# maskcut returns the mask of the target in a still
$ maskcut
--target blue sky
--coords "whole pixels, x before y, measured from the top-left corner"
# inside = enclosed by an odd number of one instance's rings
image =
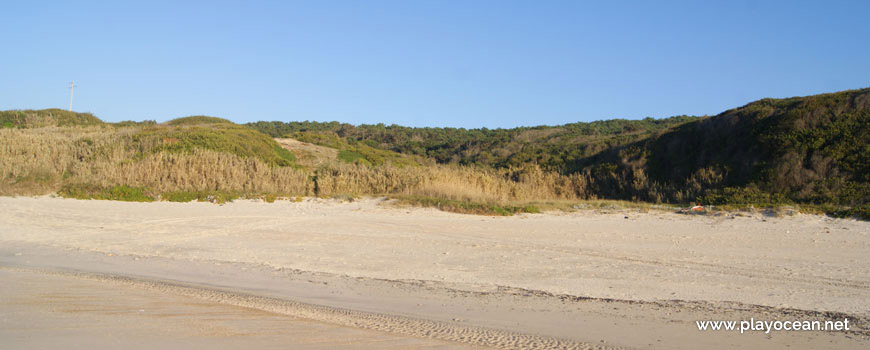
[[[286,1],[139,1],[13,1],[0,4],[0,109],[67,108],[69,81],[78,84],[73,110],[91,112],[108,121],[154,119],[161,121],[188,115],[213,115],[241,122],[264,120],[307,120],[397,124],[413,126],[506,127],[611,119],[713,114],[765,97],[789,97],[870,86],[870,1],[726,1],[716,2],[616,1],[323,1]]]

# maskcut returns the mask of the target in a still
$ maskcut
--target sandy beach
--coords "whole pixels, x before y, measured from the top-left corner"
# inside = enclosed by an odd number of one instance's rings
[[[407,348],[434,349],[499,348],[507,349],[638,348],[669,349],[718,348],[866,348],[870,341],[870,223],[807,214],[780,218],[759,214],[708,216],[681,215],[663,211],[609,210],[493,217],[453,214],[430,209],[396,207],[377,198],[350,202],[310,199],[300,202],[238,201],[224,205],[196,203],[85,201],[44,197],[1,197],[0,206],[0,312],[2,348],[56,347],[61,344],[82,348],[128,346],[298,348]],[[749,320],[850,320],[851,331],[746,332],[698,331],[698,320]]]

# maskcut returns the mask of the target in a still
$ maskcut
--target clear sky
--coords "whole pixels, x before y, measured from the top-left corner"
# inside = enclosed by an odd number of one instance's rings
[[[684,1],[414,1],[129,1],[30,1],[4,1],[0,6],[0,109],[67,108],[70,81],[77,83],[73,110],[90,112],[107,121],[154,119],[161,121],[188,115],[213,115],[241,122],[264,120],[307,120],[397,124],[413,126],[504,127],[612,119],[714,114],[760,98],[798,96],[870,86],[870,1]]]

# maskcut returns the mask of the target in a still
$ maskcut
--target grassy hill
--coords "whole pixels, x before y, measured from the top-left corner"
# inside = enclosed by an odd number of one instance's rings
[[[55,110],[37,111],[7,111],[2,114],[29,116],[13,127],[0,129],[2,144],[0,150],[0,194],[38,194],[56,192],[79,198],[96,198],[146,200],[162,196],[186,198],[207,192],[211,194],[242,193],[260,194],[286,189],[305,191],[305,175],[295,171],[295,156],[271,138],[249,128],[216,118],[196,117],[180,118],[161,124],[142,122],[105,123],[89,114],[59,113]]]
[[[506,129],[416,128],[396,126],[306,122],[261,122],[239,125],[220,118],[201,116],[181,118],[161,124],[146,122],[104,123],[90,114],[53,110],[0,112],[2,146],[0,152],[0,194],[50,193],[57,191],[78,198],[187,200],[218,197],[261,196],[272,198],[280,196],[388,195],[415,203],[464,212],[509,214],[520,211],[536,212],[538,204],[602,199],[681,204],[693,202],[735,206],[802,205],[838,215],[870,216],[870,88],[786,99],[764,99],[709,117],[678,116],[664,119],[620,120]]]
[[[698,201],[714,204],[778,204],[797,203],[857,207],[866,208],[870,199],[870,187],[867,176],[870,166],[870,88],[804,97],[784,99],[765,99],[706,118],[682,125],[643,140],[604,151],[580,161],[577,165],[594,185],[589,190],[609,198],[615,198],[670,202]]]
[[[157,125],[144,128],[132,137],[137,144],[152,144],[151,152],[185,152],[189,153],[196,149],[202,149],[233,154],[244,158],[251,157],[257,158],[270,165],[285,166],[293,165],[295,158],[293,154],[282,147],[273,139],[254,130],[231,122],[227,120],[213,117],[194,116],[171,120],[162,125]]]
[[[105,124],[101,120],[89,113],[80,113],[67,111],[59,109],[45,109],[43,110],[20,110],[0,111],[0,127],[5,128],[33,128],[53,126],[59,126],[63,127],[74,126],[96,126]]]
[[[425,157],[442,164],[461,164],[509,169],[534,166],[579,180],[574,194],[579,198],[600,198],[677,203],[698,202],[723,205],[760,205],[809,204],[827,208],[848,207],[866,211],[870,197],[870,181],[870,88],[811,96],[782,99],[764,99],[709,117],[679,116],[665,119],[613,120],[550,126],[502,129],[413,128],[397,126],[304,122],[256,122],[247,125],[270,135],[322,135],[395,152]]]
[[[707,169],[711,176],[721,179],[710,184],[715,189],[753,188],[797,202],[834,203],[851,205],[866,204],[870,196],[868,172],[870,168],[870,88],[801,98],[779,99],[765,99],[723,113],[711,119],[677,129],[657,139],[650,145],[651,151],[650,167],[652,178],[664,182],[680,184],[682,179],[691,179],[693,175]],[[726,191],[712,191],[714,200],[730,201]],[[683,157],[672,157],[672,153],[682,153]]]
[[[255,122],[247,125],[273,137],[320,137],[325,138],[338,137],[349,143],[431,159],[442,164],[455,164],[500,167],[522,166],[534,163],[548,170],[570,173],[573,165],[577,160],[610,148],[646,137],[655,132],[698,119],[697,117],[679,116],[663,119],[624,120],[618,119],[585,123],[576,123],[554,126],[523,127],[510,129],[414,128],[394,125],[386,126],[382,124],[353,126],[349,124],[309,122]]]

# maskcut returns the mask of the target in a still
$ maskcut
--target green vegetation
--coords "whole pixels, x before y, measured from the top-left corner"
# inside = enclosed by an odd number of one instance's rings
[[[251,127],[273,137],[294,137],[307,142],[341,149],[338,143],[367,146],[372,149],[383,150],[432,159],[438,163],[501,167],[521,166],[532,163],[537,164],[547,170],[569,173],[576,170],[574,165],[578,160],[606,149],[640,139],[662,130],[699,119],[696,117],[679,116],[663,119],[624,120],[618,119],[585,123],[576,123],[554,126],[523,127],[510,129],[416,128],[382,124],[353,126],[349,124],[309,122],[259,122],[246,124]]]
[[[170,191],[172,192],[167,192],[160,195],[160,199],[173,202],[189,202],[193,201],[204,202],[209,202],[221,204],[230,202],[242,196],[239,193],[227,191]],[[275,198],[271,196],[268,198]]]
[[[196,149],[202,149],[233,154],[245,158],[254,157],[274,166],[290,166],[294,164],[295,158],[293,154],[280,146],[272,139],[252,129],[229,122],[215,122],[220,118],[202,117],[190,117],[173,120],[164,125],[157,125],[145,128],[140,132],[133,135],[134,143],[142,145],[154,145],[150,152],[184,152],[189,153]],[[208,120],[206,123],[192,123],[191,120]]]
[[[222,118],[206,116],[188,116],[190,117],[177,118],[166,122],[167,125],[176,126],[190,125],[211,124],[229,124],[233,125],[236,124],[231,121]]]
[[[240,126],[224,119],[201,116],[182,118],[158,125],[152,121],[105,124],[91,114],[55,110],[0,112],[0,133],[5,147],[0,148],[0,194],[59,192],[69,197],[129,200],[227,201],[240,196],[271,199],[301,196],[389,195],[409,204],[431,206],[457,212],[501,215],[571,207],[570,203],[610,200],[638,203],[700,203],[725,208],[776,207],[789,206],[841,216],[867,217],[870,212],[870,88],[804,97],[759,100],[711,117],[678,116],[664,119],[616,120],[506,129],[416,128],[396,126],[306,122],[258,122]],[[302,142],[282,140],[287,150],[270,137],[290,137]],[[297,165],[294,153],[302,154],[306,166]]]
[[[463,201],[423,196],[394,196],[399,202],[410,205],[428,207],[434,207],[444,211],[468,214],[485,215],[509,216],[520,213],[540,213],[541,209],[534,205],[525,205],[521,206],[492,203],[478,202],[466,200]]]
[[[115,123],[111,123],[112,126],[121,128],[128,127],[152,126],[153,126],[157,125],[156,121],[152,120],[136,121],[131,121],[127,120],[129,121],[123,121]]]
[[[194,201],[221,204],[227,203],[239,198],[246,198],[250,199],[261,198],[270,203],[276,201],[276,196],[271,194],[264,195],[242,194],[237,192],[218,190],[188,191],[172,191],[159,194],[153,189],[146,187],[135,187],[123,185],[107,186],[79,183],[65,185],[57,192],[60,196],[68,198],[124,201],[139,202],[151,202],[157,200],[163,200],[173,202],[189,202]]]
[[[69,198],[84,199],[114,200],[123,201],[146,202],[154,201],[154,197],[147,194],[150,190],[143,187],[132,187],[124,185],[120,185],[108,187],[104,187],[91,184],[69,184],[62,187],[58,192],[59,195]]]
[[[291,165],[296,161],[295,155],[293,153],[277,144],[272,146],[277,156],[285,161],[284,164]]]
[[[235,124],[225,119],[203,116],[197,116],[174,119],[161,126],[152,121],[135,122],[127,121],[111,124],[107,124],[91,114],[71,112],[58,109],[47,109],[45,110],[0,111],[0,126],[8,128],[38,128],[51,126],[64,127],[87,127],[109,125],[119,128],[139,128],[137,133],[132,135],[133,142],[130,146],[140,149],[140,156],[161,151],[176,152],[189,152],[196,148],[230,153],[243,157],[252,157],[257,158],[271,165],[282,166],[292,166],[295,161],[294,155],[279,145],[269,137],[249,128]],[[88,142],[88,138],[83,138],[81,142]]]
[[[844,218],[859,218],[865,220],[870,220],[870,205],[865,204],[860,206],[843,209],[837,209],[829,211],[822,211],[828,213],[835,217]]]
[[[367,165],[371,165],[371,162],[368,161],[363,154],[356,152],[348,150],[340,150],[337,155],[338,159],[339,159],[348,163],[361,163]]]
[[[69,127],[72,126],[96,126],[105,124],[101,120],[89,113],[80,113],[67,111],[59,109],[46,109],[42,110],[20,110],[0,111],[0,127],[5,128],[35,128],[53,126]]]
[[[405,166],[416,166],[420,164],[413,157],[403,155],[393,151],[376,148],[364,142],[349,140],[340,137],[334,134],[326,134],[307,132],[297,132],[290,136],[300,141],[337,149],[339,159],[348,163],[358,163],[371,166],[377,166],[388,164],[400,167]]]
[[[137,201],[166,200],[203,200],[221,203],[243,196],[274,198],[274,194],[307,194],[307,175],[296,167],[294,155],[269,137],[249,128],[231,123],[178,123],[174,126],[147,121],[85,126],[56,126],[0,129],[0,189],[0,195],[38,194],[57,193],[66,197]]]
[[[729,204],[750,203],[772,205],[792,203],[829,204],[847,207],[858,207],[869,203],[870,194],[870,88],[790,99],[764,99],[713,117],[682,125],[666,132],[635,143],[603,152],[580,163],[580,168],[589,169],[590,179],[600,185],[592,191],[611,198],[634,199],[656,202],[684,202],[697,200],[713,204]],[[613,183],[633,185],[620,187]]]
[[[247,125],[270,135],[320,135],[410,155],[426,157],[440,163],[466,164],[484,167],[513,168],[534,164],[545,170],[579,178],[584,187],[575,189],[580,197],[673,203],[698,202],[719,205],[751,204],[769,206],[792,204],[827,205],[827,212],[864,213],[863,209],[870,200],[870,88],[820,95],[783,99],[763,99],[712,117],[695,117],[681,116],[658,120],[613,120],[562,125],[503,129],[412,128],[397,126],[304,122],[258,122]],[[344,153],[342,159],[353,160],[356,154]]]

